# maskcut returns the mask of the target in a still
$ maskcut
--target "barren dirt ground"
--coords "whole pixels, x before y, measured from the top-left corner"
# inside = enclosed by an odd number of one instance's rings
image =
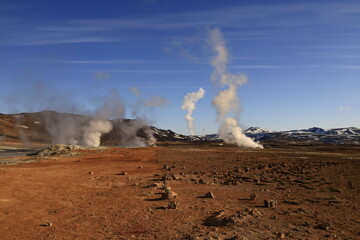
[[[248,150],[229,146],[172,144],[168,146],[130,149],[108,148],[96,151],[83,151],[77,156],[54,156],[35,159],[37,161],[13,165],[0,164],[0,239],[249,239],[360,239],[360,156],[359,149],[323,149],[294,147],[278,149]],[[213,193],[213,198],[204,198],[207,192]],[[269,206],[265,207],[264,200],[269,200]]]

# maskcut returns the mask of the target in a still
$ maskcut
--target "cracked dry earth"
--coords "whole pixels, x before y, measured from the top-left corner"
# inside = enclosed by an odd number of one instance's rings
[[[0,165],[0,239],[250,239],[360,239],[360,215],[359,206],[360,180],[359,149],[332,149],[304,149],[297,147],[279,149],[247,150],[229,146],[193,145],[174,145],[163,147],[135,148],[130,149],[114,148],[107,148],[96,151],[79,151],[80,155],[68,156],[55,156],[40,158],[36,162],[14,165]]]

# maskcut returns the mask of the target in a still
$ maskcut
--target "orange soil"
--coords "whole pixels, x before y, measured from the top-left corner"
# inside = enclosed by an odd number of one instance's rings
[[[266,151],[245,151],[234,148],[203,149],[151,147],[130,149],[112,148],[96,151],[82,151],[80,156],[62,157],[58,156],[45,158],[37,162],[15,165],[0,165],[0,239],[232,239],[301,239],[360,239],[359,186],[359,164],[353,161],[346,162],[343,156],[320,154]],[[237,167],[249,166],[251,168],[261,163],[304,162],[303,158],[319,161],[344,162],[340,165],[330,165],[304,175],[320,181],[314,181],[315,190],[290,181],[281,184],[277,182],[262,184],[244,181],[234,185],[225,185],[213,182],[214,178],[221,180],[227,178],[226,172]],[[246,216],[237,224],[226,226],[205,226],[203,221],[213,213],[224,209],[228,215],[247,208],[255,209],[255,214]],[[168,200],[160,200],[159,196],[164,190],[146,187],[160,180],[165,174],[176,175],[177,180],[168,180],[168,185],[179,194],[175,200],[178,204],[178,209],[167,209]],[[263,208],[263,199],[278,199],[278,208]],[[208,191],[214,192],[215,198],[211,199],[200,198]],[[325,222],[331,224],[329,229],[322,230],[317,226]],[[252,175],[260,174],[268,169],[253,169]],[[211,182],[207,184],[194,183],[201,178]],[[251,193],[256,193],[257,197],[255,201],[248,200]],[[164,164],[169,166],[168,170],[161,169]],[[330,201],[335,195],[338,203]],[[118,175],[122,171],[126,171],[127,175]],[[337,191],[329,191],[329,186]]]

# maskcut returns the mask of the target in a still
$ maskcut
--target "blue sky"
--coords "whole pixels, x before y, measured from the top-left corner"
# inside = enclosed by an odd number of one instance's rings
[[[214,55],[207,43],[209,29],[219,28],[223,34],[230,54],[229,71],[233,73],[244,72],[250,81],[239,89],[242,110],[240,121],[243,127],[258,126],[275,130],[306,128],[316,126],[327,128],[354,126],[360,127],[360,19],[360,1],[289,1],[181,0],[63,1],[33,1],[1,0],[0,5],[0,112],[9,113],[50,109],[83,113],[91,113],[103,103],[105,97],[118,93],[127,108],[126,116],[130,117],[133,109],[139,101],[129,89],[136,86],[141,92],[141,99],[150,99],[156,96],[166,99],[159,107],[141,107],[140,112],[156,126],[186,134],[185,111],[181,110],[183,98],[188,92],[196,91],[201,87],[205,89],[205,97],[199,101],[193,115],[195,119],[196,134],[217,132],[216,113],[210,102],[220,89],[209,80],[213,70],[209,62]]]

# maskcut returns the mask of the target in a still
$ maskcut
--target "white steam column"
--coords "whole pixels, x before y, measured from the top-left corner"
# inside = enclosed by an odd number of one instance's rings
[[[218,85],[226,89],[219,91],[218,95],[211,101],[216,110],[217,114],[217,120],[220,124],[219,134],[222,139],[227,143],[237,144],[237,146],[257,148],[264,148],[260,144],[255,142],[244,134],[236,119],[231,117],[226,117],[230,113],[239,114],[240,110],[240,101],[237,95],[238,87],[247,83],[247,76],[241,73],[235,74],[228,72],[227,67],[229,56],[228,50],[226,48],[222,34],[218,29],[212,29],[209,34],[209,43],[216,56],[212,59],[211,64],[214,68],[211,78],[211,81]]]
[[[196,102],[200,99],[204,97],[205,91],[203,88],[201,88],[196,92],[192,92],[185,95],[182,107],[180,108],[189,112],[185,115],[185,119],[187,122],[187,126],[190,135],[195,135],[195,128],[193,124],[194,120],[194,119],[192,116],[193,112],[196,108]]]

